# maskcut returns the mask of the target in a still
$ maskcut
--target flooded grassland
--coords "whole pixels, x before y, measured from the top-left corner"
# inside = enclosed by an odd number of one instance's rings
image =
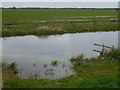
[[[3,11],[3,23],[2,28],[3,26],[2,36],[0,39],[2,42],[2,46],[0,55],[2,55],[3,61],[2,65],[3,69],[3,87],[6,88],[98,88],[118,88],[118,80],[119,82],[118,75],[118,50],[117,52],[118,44],[118,22],[117,18],[118,12],[114,10],[55,10],[27,10],[21,9],[23,10],[17,10],[7,9]],[[103,49],[94,45],[95,43],[104,44],[111,47],[114,46],[114,49],[105,49],[105,54],[101,56],[98,52],[92,51],[95,49],[100,51]]]

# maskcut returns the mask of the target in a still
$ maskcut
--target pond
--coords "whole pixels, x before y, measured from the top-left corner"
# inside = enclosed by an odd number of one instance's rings
[[[77,55],[84,54],[85,56],[85,58],[95,57],[99,55],[99,53],[93,51],[93,49],[100,50],[101,50],[101,47],[95,46],[94,47],[94,43],[102,44],[104,43],[105,45],[118,47],[118,31],[114,31],[116,32],[96,32],[84,33],[66,34],[60,35],[42,36],[41,37],[35,36],[23,36],[11,37],[1,38],[2,42],[2,51],[3,61],[9,63],[16,62],[18,65],[19,74],[21,77],[22,78],[33,78],[34,76],[38,79],[42,78],[43,79],[56,79],[65,77],[71,75],[75,74],[75,72],[72,68],[72,66],[70,62],[70,58]],[[54,62],[57,61],[58,65],[52,65],[51,61],[52,62]]]

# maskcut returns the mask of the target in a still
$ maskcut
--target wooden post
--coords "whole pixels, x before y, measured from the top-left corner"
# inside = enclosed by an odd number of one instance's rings
[[[114,48],[114,46],[112,46],[112,51]]]
[[[103,44],[102,49],[102,51],[101,55],[104,55],[104,44]]]

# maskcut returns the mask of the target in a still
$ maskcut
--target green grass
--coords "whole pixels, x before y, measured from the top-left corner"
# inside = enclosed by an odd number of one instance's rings
[[[3,24],[9,24],[24,23],[31,23],[36,20],[52,20],[59,19],[67,17],[72,17],[87,16],[115,16],[119,15],[117,13],[117,11],[109,10],[33,10],[29,9],[31,10],[3,10],[2,15],[3,13]]]
[[[100,56],[95,58],[85,59],[82,55],[71,58],[71,60],[72,64],[73,64],[73,68],[76,72],[76,75],[72,75],[61,79],[55,80],[50,80],[42,79],[38,80],[32,79],[20,79],[17,77],[4,78],[4,88],[120,88],[119,85],[118,67],[118,59],[116,59],[117,55],[118,51],[117,53],[116,49],[106,53],[110,55],[108,56],[109,55]],[[113,58],[109,58],[112,51],[113,54],[114,52],[114,56],[111,57]],[[75,63],[74,64],[73,62],[77,62]],[[75,64],[78,63],[80,64]],[[115,55],[116,57],[114,57]],[[4,73],[3,74],[4,76]]]
[[[12,88],[116,88],[120,87],[118,85],[118,79],[116,75],[110,74],[106,74],[102,75],[92,75],[86,78],[87,79],[79,77],[74,77],[72,76],[64,79],[54,80],[38,80],[24,79],[26,80],[20,79],[7,79],[6,82],[7,82],[6,85],[6,89],[7,87]]]
[[[30,35],[39,35],[37,36],[44,35],[51,35],[69,33],[84,32],[88,32],[105,31],[114,31],[118,30],[118,25],[117,21],[110,21],[110,19],[113,19],[118,17],[118,13],[117,11],[109,10],[33,10],[29,9],[25,10],[13,10],[7,9],[9,10],[3,10],[2,13],[3,25],[3,29],[2,33],[3,37],[6,36],[13,36]],[[73,21],[65,22],[67,21],[61,22],[45,22],[47,23],[36,22],[34,21],[39,21],[46,20],[44,21],[59,20],[69,20],[67,19],[74,20],[78,19],[87,20],[92,20],[90,21]],[[88,18],[90,17],[82,18],[86,16],[114,16],[112,17],[96,17]],[[47,27],[47,29],[46,30],[42,27]],[[74,17],[75,18],[70,18],[70,17]]]

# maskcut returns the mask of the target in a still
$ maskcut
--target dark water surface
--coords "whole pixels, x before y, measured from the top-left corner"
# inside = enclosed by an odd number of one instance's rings
[[[15,37],[1,38],[2,42],[2,51],[3,61],[8,63],[15,62],[18,64],[19,74],[22,78],[39,78],[52,79],[56,79],[64,77],[75,74],[75,73],[71,68],[72,66],[69,60],[71,57],[79,55],[83,53],[84,54],[86,58],[95,57],[99,55],[98,53],[91,51],[94,49],[101,50],[101,48],[93,45],[95,44],[93,43],[105,44],[105,45],[118,47],[118,31],[114,32],[104,32],[86,33],[67,34],[61,35],[54,35],[46,37],[31,36]],[[58,66],[51,66],[51,62],[55,60],[59,61],[58,62]]]

